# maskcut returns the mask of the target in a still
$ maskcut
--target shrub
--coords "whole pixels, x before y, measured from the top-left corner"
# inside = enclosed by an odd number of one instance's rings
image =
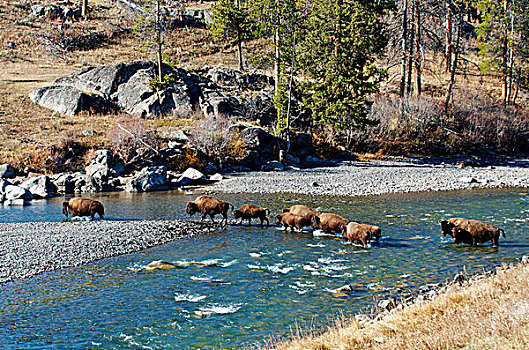
[[[233,128],[234,122],[228,116],[217,116],[211,115],[206,117],[196,126],[189,130],[190,141],[197,149],[205,154],[209,161],[213,162],[220,171],[222,164],[226,162],[231,158],[239,158],[244,154],[245,148],[245,143],[238,132]]]

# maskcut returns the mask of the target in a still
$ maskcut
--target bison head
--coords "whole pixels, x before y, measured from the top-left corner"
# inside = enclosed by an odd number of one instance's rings
[[[69,211],[68,212],[69,207],[69,203],[68,201],[64,201],[63,204],[62,213],[68,217]]]
[[[319,217],[314,215],[311,215],[310,225],[316,230],[321,229],[321,222]]]
[[[454,233],[453,234],[453,230],[456,226],[453,223],[446,220],[444,220],[439,222],[443,235],[449,235],[453,237]]]
[[[188,202],[186,206],[186,212],[191,216],[198,212],[199,210],[198,205],[196,203],[192,202]]]
[[[274,220],[276,225],[278,225],[282,224],[282,215],[276,215]]]
[[[236,219],[241,218],[243,216],[241,210],[239,209],[235,210],[232,213],[233,217]]]

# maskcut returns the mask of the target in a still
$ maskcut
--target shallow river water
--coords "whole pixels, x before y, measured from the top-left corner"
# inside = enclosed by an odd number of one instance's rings
[[[464,269],[470,273],[490,268],[501,263],[515,261],[529,252],[529,237],[527,229],[529,199],[525,190],[479,190],[439,193],[388,195],[363,198],[331,198],[284,195],[218,195],[237,206],[249,202],[269,208],[273,214],[295,203],[306,204],[325,212],[334,212],[356,221],[378,224],[382,229],[383,239],[369,248],[356,247],[334,237],[319,236],[309,232],[288,232],[272,227],[261,229],[255,221],[253,227],[233,226],[214,234],[182,239],[137,253],[102,260],[79,267],[60,270],[0,285],[0,344],[5,348],[110,349],[188,349],[235,348],[293,334],[296,328],[322,328],[338,317],[376,311],[376,301],[391,295],[399,299],[424,284],[443,282]],[[185,203],[195,196],[167,192],[143,194],[114,193],[97,196],[106,205],[107,220],[165,219],[184,218]],[[500,238],[500,247],[455,245],[441,235],[437,221],[454,216],[473,217],[505,228],[507,238]],[[37,203],[25,208],[0,208],[0,221],[63,221],[60,209],[63,197]],[[148,271],[143,266],[155,260],[165,260],[182,267],[178,269]],[[337,293],[332,290],[351,283],[353,290],[350,294]]]

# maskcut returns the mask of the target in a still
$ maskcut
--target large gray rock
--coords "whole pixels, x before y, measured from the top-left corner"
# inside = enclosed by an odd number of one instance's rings
[[[27,200],[20,198],[22,199],[10,199],[5,201],[4,204],[6,206],[27,206],[31,205]]]
[[[79,71],[73,73],[68,76],[56,79],[53,85],[71,87],[77,90],[90,94],[95,94],[107,99],[116,91],[119,85],[129,80],[132,75],[136,73],[140,69],[145,69],[153,66],[152,62],[144,61],[135,61],[128,63],[115,63],[100,67],[86,67]]]
[[[51,198],[56,191],[56,188],[52,182],[49,176],[45,175],[40,175],[42,176],[33,177],[26,180],[19,186],[26,189],[31,193],[34,198]]]
[[[169,186],[167,180],[167,172],[165,166],[159,166],[157,167],[150,167],[144,168],[137,174],[133,178],[126,186],[125,189],[128,192],[143,192],[163,190],[168,190]]]
[[[84,93],[71,87],[57,86],[51,86],[35,90],[29,93],[29,96],[31,100],[41,106],[55,111],[59,113],[72,116],[81,112],[90,110],[97,106],[103,105],[104,103],[101,99],[96,96],[92,96]]]
[[[238,100],[233,96],[225,94],[223,92],[216,90],[204,90],[203,95],[199,100],[200,109],[202,110],[203,114],[207,116],[212,115],[218,116],[223,115],[232,115],[239,104]]]
[[[5,178],[3,179],[10,178],[14,178],[15,176],[15,169],[9,164],[2,164],[4,165],[0,165],[0,178]]]
[[[94,158],[90,164],[85,170],[87,175],[91,176],[97,181],[103,182],[107,180],[112,177],[117,177],[123,175],[125,168],[123,163],[117,159],[113,157],[112,152],[108,150],[96,150]]]
[[[244,137],[246,149],[244,157],[240,161],[241,165],[254,170],[259,170],[261,166],[272,160],[277,160],[279,156],[279,151],[282,147],[281,140],[267,132],[266,130],[256,127],[250,127],[239,131],[242,138]]]
[[[33,199],[33,197],[31,193],[26,189],[22,187],[13,185],[7,185],[5,188],[5,199],[7,200],[11,200],[22,199],[29,200]]]
[[[171,74],[174,80],[169,84],[168,88],[158,94],[151,90],[149,86],[149,81],[157,76],[157,68],[153,64],[149,67],[137,70],[126,82],[120,85],[115,93],[111,96],[116,105],[130,114],[145,117],[154,115],[174,113],[180,115],[189,115],[193,109],[191,98],[188,92],[190,81],[185,75],[184,70],[172,70],[164,65],[164,74]]]
[[[70,174],[66,173],[62,173],[55,176],[55,178],[51,180],[56,187],[57,188],[57,192],[61,193],[70,194],[75,192],[75,184],[74,177]]]
[[[5,194],[5,190],[8,185],[12,185],[9,181],[2,179],[0,179],[0,194]]]
[[[184,186],[201,185],[206,183],[207,182],[207,178],[204,174],[197,170],[193,168],[188,168],[177,180],[175,184],[178,186]]]

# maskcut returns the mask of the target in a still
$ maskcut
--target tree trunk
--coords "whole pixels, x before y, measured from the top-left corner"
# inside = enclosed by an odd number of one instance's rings
[[[239,70],[243,71],[244,69],[243,59],[242,48],[242,36],[240,32],[241,31],[238,31],[237,36],[237,46],[238,56]]]
[[[414,14],[415,28],[415,48],[416,46],[415,55],[415,66],[416,74],[415,85],[414,89],[415,95],[420,96],[422,93],[422,67],[421,32],[421,14],[419,5],[418,0],[415,0],[415,4],[414,8],[415,12]]]
[[[445,72],[448,72],[450,70],[452,63],[452,6],[452,0],[446,0],[446,25],[445,42],[445,46],[446,52],[445,50],[446,61]]]
[[[275,83],[274,81],[275,92],[276,96],[279,92],[280,84],[280,47],[279,48],[280,43],[279,28],[279,24],[278,24],[275,29],[274,36],[274,75]]]
[[[502,50],[501,54],[502,66],[502,100],[505,105],[508,101],[508,51],[509,51],[507,30],[505,30],[504,35],[502,39]],[[508,0],[504,0],[504,15],[507,16]]]
[[[453,89],[455,82],[455,74],[457,67],[460,48],[460,43],[462,26],[463,22],[463,12],[460,8],[459,18],[459,22],[457,30],[456,39],[456,43],[453,63],[451,69],[451,75],[450,82],[445,102],[445,113],[448,113],[448,111],[451,100],[453,101],[452,94],[453,96]]]
[[[88,19],[88,0],[81,0],[81,16],[84,20]]]
[[[401,51],[402,49],[401,55],[402,54],[401,70],[400,93],[401,98],[405,95],[406,81],[406,69],[408,46],[408,15],[407,17],[408,9],[408,0],[404,0],[403,9],[402,33],[402,46]]]
[[[411,85],[412,83],[413,68],[414,62],[415,40],[415,30],[410,30],[409,46],[408,65],[407,69],[408,69],[407,89],[407,94],[410,95],[412,91]],[[414,12],[416,4],[415,1],[412,1],[412,16]],[[413,22],[413,25],[415,25],[415,22]]]

